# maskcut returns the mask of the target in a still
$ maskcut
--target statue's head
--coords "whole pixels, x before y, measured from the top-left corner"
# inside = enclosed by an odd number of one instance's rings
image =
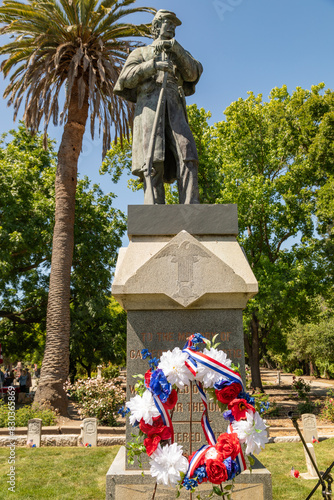
[[[154,37],[156,40],[159,36],[164,39],[170,39],[174,38],[175,34],[175,28],[183,23],[176,17],[175,13],[164,9],[160,9],[156,14],[152,22],[152,26],[151,30]]]

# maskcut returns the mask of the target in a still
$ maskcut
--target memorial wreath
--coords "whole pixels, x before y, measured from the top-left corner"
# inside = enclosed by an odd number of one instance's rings
[[[149,456],[150,473],[156,480],[156,484],[163,484],[167,486],[178,486],[177,497],[183,487],[193,492],[199,484],[209,482],[214,485],[210,495],[227,496],[231,493],[232,485],[223,487],[223,483],[231,480],[247,468],[244,454],[249,456],[247,462],[252,463],[251,453],[258,454],[268,441],[265,423],[260,415],[254,399],[245,391],[239,368],[234,365],[224,352],[211,342],[200,334],[196,333],[188,338],[183,350],[177,347],[172,350],[163,353],[160,359],[154,358],[146,348],[141,351],[142,359],[148,359],[150,369],[143,375],[135,375],[138,380],[135,386],[136,395],[120,410],[121,415],[129,414],[130,422],[133,426],[139,426],[139,436],[133,435],[134,441],[127,444],[129,460],[133,462],[134,456],[140,457],[141,452]],[[204,405],[201,423],[207,443],[187,457],[184,453],[182,446],[175,442],[172,420],[173,411],[178,399],[178,390],[195,383],[197,387]],[[227,430],[216,439],[210,425],[208,411],[208,400],[205,390],[216,401],[223,412],[223,417],[228,423]]]

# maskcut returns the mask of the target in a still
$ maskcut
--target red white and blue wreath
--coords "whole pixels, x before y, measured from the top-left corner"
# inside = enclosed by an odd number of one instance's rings
[[[177,347],[170,351],[164,352],[160,358],[153,358],[147,349],[142,349],[142,359],[149,359],[150,368],[145,374],[136,376],[139,380],[135,387],[136,394],[119,412],[124,415],[129,412],[130,423],[134,426],[139,426],[139,443],[128,443],[128,449],[134,456],[145,451],[150,458],[150,472],[158,484],[183,487],[192,491],[201,483],[210,482],[214,485],[219,485],[232,479],[247,468],[242,445],[246,455],[258,454],[268,441],[265,423],[255,408],[254,398],[245,392],[242,379],[238,369],[222,350],[218,350],[211,342],[200,334],[196,333],[188,338],[183,350]],[[207,443],[189,456],[184,455],[182,446],[175,442],[171,415],[178,399],[178,389],[182,389],[194,382],[198,389],[205,408],[201,420],[201,424]],[[223,411],[223,418],[228,421],[227,431],[216,439],[209,422],[207,396],[204,389],[209,393],[210,397],[217,402]],[[213,485],[213,491],[221,496],[228,492]]]

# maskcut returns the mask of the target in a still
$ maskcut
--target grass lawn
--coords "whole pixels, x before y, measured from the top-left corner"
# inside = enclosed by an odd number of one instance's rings
[[[106,474],[120,447],[110,447],[83,448],[65,447],[16,448],[16,486],[15,493],[8,491],[7,476],[10,465],[8,464],[9,448],[0,448],[0,500],[24,500],[28,499],[45,500],[105,500],[105,494]]]
[[[117,447],[77,448],[46,447],[35,449],[16,448],[16,493],[9,492],[6,475],[9,471],[8,459],[9,455],[9,448],[0,448],[0,500],[14,499],[24,500],[29,499],[44,500],[48,499],[57,500],[105,500],[105,476],[119,448]],[[290,470],[292,465],[301,472],[306,472],[305,458],[301,443],[268,444],[265,450],[259,457],[262,462],[272,473],[273,485],[273,500],[305,500],[317,481],[306,481],[300,478],[296,479],[290,476]],[[324,470],[329,466],[334,459],[334,438],[315,445],[316,454],[319,467]],[[314,500],[322,498],[321,489],[313,496]]]
[[[273,491],[273,500],[305,500],[317,482],[316,480],[305,480],[301,478],[296,479],[290,476],[290,471],[292,466],[300,472],[307,472],[307,470],[302,442],[296,443],[283,443],[267,444],[264,450],[258,457],[263,464],[269,469],[272,475]],[[334,439],[330,439],[314,444],[315,452],[319,469],[325,471],[330,464],[334,461]],[[314,500],[323,499],[320,486],[311,499]],[[334,467],[331,472],[334,474]]]

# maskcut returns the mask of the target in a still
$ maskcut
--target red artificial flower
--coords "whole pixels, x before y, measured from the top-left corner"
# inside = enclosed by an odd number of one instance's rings
[[[294,477],[298,478],[300,474],[298,470],[295,470],[294,473]]]
[[[144,441],[144,445],[146,449],[146,452],[148,456],[151,456],[152,454],[157,448],[161,440],[161,437],[157,435],[155,435],[151,438],[145,438]]]
[[[255,408],[251,405],[244,399],[235,399],[228,404],[228,409],[230,409],[231,410],[235,420],[238,421],[243,420],[241,419],[246,419],[246,414],[248,410],[251,410],[254,414],[255,412]]]
[[[139,426],[140,430],[149,437],[153,436],[155,434],[160,434],[166,426],[164,424],[160,415],[157,417],[153,417],[153,425],[145,423],[144,419],[141,419]]]
[[[236,433],[225,433],[219,436],[215,447],[217,451],[222,457],[223,460],[229,457],[234,461],[238,455],[241,451],[241,448],[238,436]]]
[[[242,386],[238,383],[233,383],[225,387],[220,390],[216,389],[215,392],[217,398],[221,403],[226,404],[230,403],[231,401],[235,399],[242,390]]]
[[[167,403],[164,403],[165,408],[169,410],[174,408],[177,402],[178,398],[178,394],[176,390],[174,389],[172,389],[172,390],[166,402]]]
[[[226,467],[223,462],[221,459],[220,461],[218,457],[215,459],[208,459],[206,462],[206,470],[208,478],[209,481],[214,484],[219,484],[226,481],[228,479],[228,475]]]
[[[149,370],[145,373],[144,377],[145,385],[148,389],[150,385],[151,375],[152,377],[152,372],[153,371]]]
[[[150,457],[157,448],[160,441],[170,439],[172,434],[172,430],[163,424],[161,417],[153,418],[153,425],[146,424],[142,418],[139,425],[141,431],[148,436],[144,439],[144,444],[147,453]]]

